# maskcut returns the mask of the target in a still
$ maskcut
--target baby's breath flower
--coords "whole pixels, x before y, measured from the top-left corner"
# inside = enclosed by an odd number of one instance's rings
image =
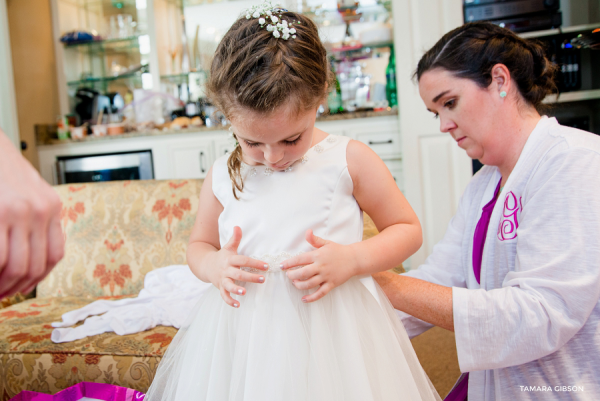
[[[284,33],[282,36],[282,37],[284,40],[288,40],[290,36],[288,33]]]
[[[289,31],[290,35],[291,33],[292,35],[296,33],[296,29],[295,28],[291,28]]]
[[[260,18],[259,20],[259,24],[261,25],[265,24],[266,20],[264,18]]]
[[[278,17],[274,16],[271,16],[271,20],[275,23],[277,23],[279,21]]]
[[[258,18],[260,17],[260,13],[257,11],[255,11],[252,16],[254,18]]]
[[[279,31],[275,30],[273,31],[273,35],[275,38],[279,38],[280,36],[280,35]]]

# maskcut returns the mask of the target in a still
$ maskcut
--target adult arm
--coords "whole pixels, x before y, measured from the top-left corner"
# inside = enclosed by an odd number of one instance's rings
[[[0,298],[11,295],[17,292],[28,293],[38,284],[61,259],[64,253],[64,239],[60,223],[61,203],[58,195],[42,178],[39,174],[22,156],[0,129]]]
[[[600,298],[600,204],[600,155],[588,149],[572,149],[549,157],[531,178],[523,198],[523,208],[519,222],[514,271],[507,273],[501,288],[488,291],[453,288],[454,318],[459,364],[462,371],[495,369],[524,364],[554,353],[570,340],[585,324]]]
[[[463,242],[465,235],[467,217],[471,207],[474,189],[485,183],[490,178],[485,167],[473,180],[469,185],[461,198],[456,215],[451,219],[443,239],[434,246],[432,254],[427,258],[424,264],[406,273],[399,275],[388,272],[377,273],[373,276],[392,303],[411,338],[417,336],[435,325],[451,330],[454,330],[452,300],[452,287],[466,287],[463,247]]]

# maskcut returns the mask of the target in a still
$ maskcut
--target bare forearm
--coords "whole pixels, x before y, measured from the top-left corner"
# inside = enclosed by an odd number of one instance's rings
[[[357,261],[356,275],[371,274],[391,269],[397,266],[418,250],[422,243],[422,233],[419,225],[405,224],[395,224],[386,228],[372,238],[351,245]]]
[[[193,274],[201,280],[208,283],[213,282],[211,278],[211,273],[214,269],[210,269],[212,265],[211,261],[218,251],[218,249],[211,245],[205,242],[201,242],[190,242],[187,251],[187,262]]]
[[[430,283],[426,281],[403,275],[400,275],[389,272],[383,272],[372,275],[379,284],[394,307],[394,308],[402,311],[424,321],[449,330],[454,331],[453,317],[452,288]]]

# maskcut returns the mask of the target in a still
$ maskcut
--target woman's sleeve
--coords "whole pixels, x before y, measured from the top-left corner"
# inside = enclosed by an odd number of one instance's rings
[[[586,148],[577,148],[564,151],[548,158],[531,178],[524,199],[516,246],[515,269],[506,275],[501,288],[486,291],[453,288],[453,307],[455,331],[460,369],[464,372],[513,366],[539,359],[558,350],[582,328],[598,303],[600,294],[600,154]]]
[[[456,215],[451,219],[443,239],[434,246],[432,253],[418,268],[402,274],[433,283],[449,287],[466,287],[466,282],[464,274],[462,247],[468,212],[471,206],[472,189],[477,183],[471,182],[461,198]],[[401,320],[411,339],[434,326],[403,312],[396,310],[397,314]]]

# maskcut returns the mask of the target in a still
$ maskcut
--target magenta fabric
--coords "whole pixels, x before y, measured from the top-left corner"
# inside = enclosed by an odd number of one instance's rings
[[[496,203],[502,179],[497,184],[493,197],[482,209],[482,213],[475,230],[473,241],[473,250],[472,259],[474,275],[478,283],[480,283],[480,278],[482,258],[486,236],[491,216]],[[443,401],[463,401],[467,399],[468,391],[468,383],[469,373],[467,372],[462,376],[462,380],[456,385],[446,397]]]
[[[144,399],[145,394],[132,389],[108,384],[85,382],[81,382],[57,393],[53,395],[46,394],[29,391],[23,391],[9,401],[77,401],[84,397],[94,398],[105,401],[140,401]]]
[[[493,198],[482,208],[482,213],[475,230],[474,234],[472,259],[474,275],[478,283],[480,283],[480,278],[482,258],[483,251],[487,232],[492,212],[496,203],[500,188],[501,180],[500,180],[497,185]]]
[[[467,400],[468,390],[468,383],[469,373],[467,372],[461,376],[459,383],[455,385],[455,386],[451,391],[445,398],[444,401],[463,401]]]

